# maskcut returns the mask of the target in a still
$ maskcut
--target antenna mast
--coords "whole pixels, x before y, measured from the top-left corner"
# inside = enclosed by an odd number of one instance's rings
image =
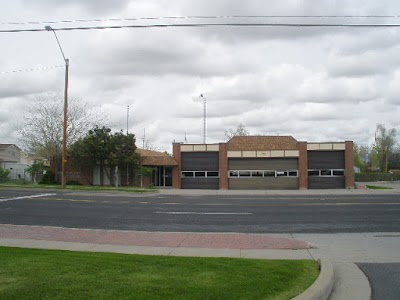
[[[145,129],[144,127],[144,132],[142,141],[143,143],[143,144],[142,148],[145,149],[145,138],[146,134]]]
[[[126,120],[127,124],[127,130],[126,131],[128,135],[129,121],[129,105],[127,105],[127,122]]]
[[[206,98],[202,95],[204,94],[200,94],[200,96],[203,100],[204,101],[204,105],[203,118],[204,118],[203,123],[204,121],[203,128],[203,143],[206,144],[207,123],[206,108],[207,107],[206,102]]]

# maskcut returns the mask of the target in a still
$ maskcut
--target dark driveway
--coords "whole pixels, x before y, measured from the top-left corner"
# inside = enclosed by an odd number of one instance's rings
[[[365,273],[369,280],[372,287],[372,295],[374,300],[400,300],[400,263],[357,263],[358,267]]]

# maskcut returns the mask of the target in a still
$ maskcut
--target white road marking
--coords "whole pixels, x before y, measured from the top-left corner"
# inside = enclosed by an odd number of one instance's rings
[[[165,212],[157,211],[154,213],[161,214],[167,214],[188,215],[252,215],[252,213],[226,213],[220,212],[222,213],[214,212],[203,212],[205,213],[197,212]]]
[[[17,197],[12,198],[0,199],[0,202],[10,201],[14,200],[25,199],[29,199],[41,197],[54,196],[57,194],[40,194],[38,195],[33,195]]]

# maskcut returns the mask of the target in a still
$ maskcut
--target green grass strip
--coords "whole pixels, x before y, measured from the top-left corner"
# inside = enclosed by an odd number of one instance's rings
[[[94,186],[72,185],[68,185],[64,188],[60,185],[44,185],[40,184],[36,185],[30,184],[10,184],[4,183],[0,184],[0,188],[22,188],[22,189],[26,188],[30,189],[34,188],[41,189],[63,189],[67,190],[100,191],[119,191],[135,193],[145,193],[158,192],[158,190],[154,188],[127,187],[118,187],[118,188],[110,186]]]
[[[13,248],[9,247],[0,247],[0,299],[151,299],[253,299],[290,299],[308,288],[316,279],[319,273],[319,265],[313,260],[272,260],[225,258],[173,257],[81,252]]]
[[[393,189],[394,188],[388,187],[378,186],[370,185],[366,185],[366,186],[368,189],[381,190]]]

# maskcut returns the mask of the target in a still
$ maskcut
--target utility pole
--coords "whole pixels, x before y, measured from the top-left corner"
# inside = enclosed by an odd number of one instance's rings
[[[385,150],[385,173],[388,173],[388,166],[389,148],[387,144]]]
[[[129,126],[129,105],[127,105],[127,121],[126,119],[127,125],[127,131],[126,129],[127,134],[127,138],[128,138]],[[129,186],[129,165],[127,162],[126,171],[126,185]]]
[[[65,167],[67,160],[67,138],[68,116],[68,92],[69,70],[69,60],[65,56],[62,48],[55,31],[51,26],[45,26],[46,31],[51,31],[53,32],[58,44],[65,63],[65,75],[64,98],[64,110],[63,131],[62,154],[62,163],[61,168],[62,166],[61,175],[61,184],[64,189],[66,185],[66,180]]]

